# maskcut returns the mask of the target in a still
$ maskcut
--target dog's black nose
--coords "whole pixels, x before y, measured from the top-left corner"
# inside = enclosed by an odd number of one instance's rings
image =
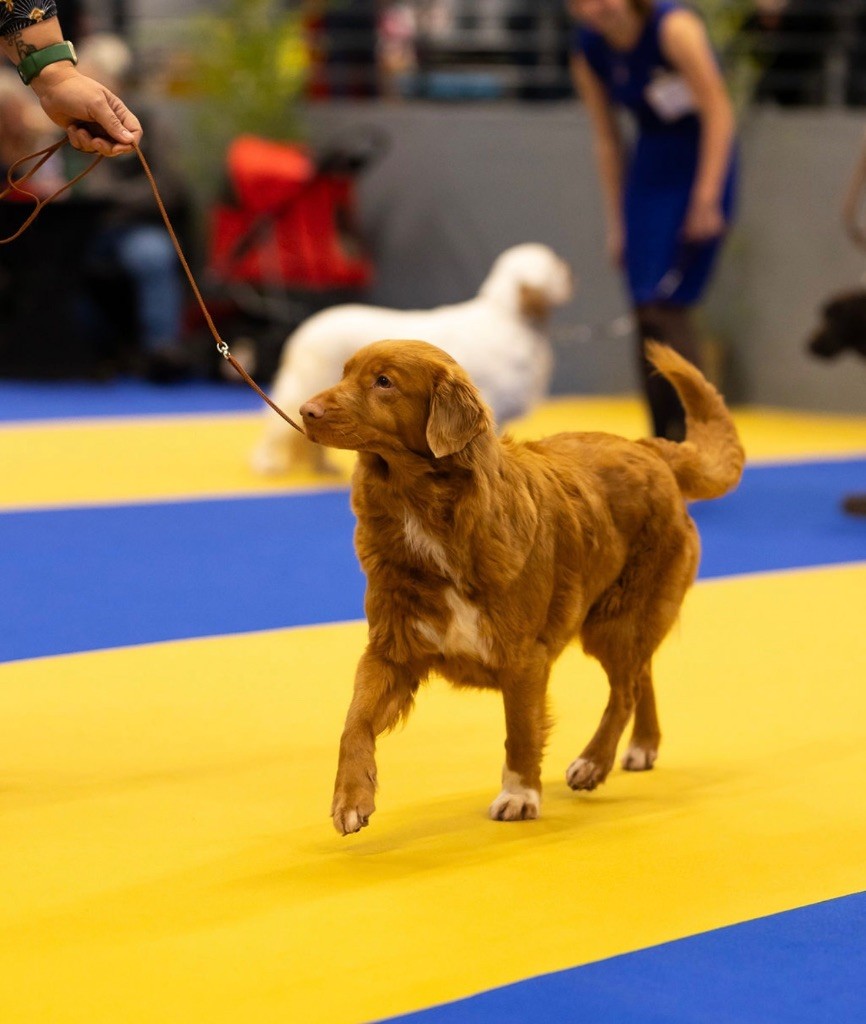
[[[305,420],[317,420],[322,418],[325,413],[324,407],[319,403],[315,401],[307,401],[301,406],[300,411],[301,417]]]

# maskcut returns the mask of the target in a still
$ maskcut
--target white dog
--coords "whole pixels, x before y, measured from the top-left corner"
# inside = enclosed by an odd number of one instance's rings
[[[298,327],[288,339],[272,391],[273,400],[291,416],[311,396],[338,382],[345,362],[362,346],[381,339],[425,340],[445,350],[465,368],[493,411],[498,425],[523,414],[547,394],[553,359],[545,327],[551,309],[570,300],[574,286],[570,267],[544,244],[526,243],[508,249],[497,258],[475,299],[430,310],[404,311],[361,305],[340,305],[315,314]],[[267,429],[252,455],[253,468],[263,474],[283,473],[301,460],[325,470],[324,449],[309,442],[269,411]]]

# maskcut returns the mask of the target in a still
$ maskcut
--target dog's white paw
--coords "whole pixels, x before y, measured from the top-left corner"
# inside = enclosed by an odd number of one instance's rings
[[[540,817],[540,796],[535,790],[525,790],[520,793],[503,790],[489,807],[490,819],[502,821],[531,820]]]
[[[334,826],[338,833],[344,836],[358,832],[369,824],[369,819],[375,809],[372,797],[345,798],[338,795],[334,800],[332,811],[332,818]]]
[[[566,782],[572,790],[593,790],[606,778],[607,772],[593,761],[580,757],[569,765],[566,771]]]
[[[658,754],[657,750],[640,747],[632,745],[628,749],[622,759],[622,769],[629,771],[646,771],[652,769]]]
[[[508,821],[537,819],[540,815],[540,808],[541,800],[539,791],[522,785],[518,774],[504,766],[502,776],[503,789],[490,806],[489,815],[494,820]]]

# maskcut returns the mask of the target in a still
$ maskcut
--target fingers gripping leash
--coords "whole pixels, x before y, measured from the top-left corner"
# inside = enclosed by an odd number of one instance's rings
[[[248,386],[252,388],[273,411],[300,433],[304,433],[303,429],[266,394],[232,355],[228,345],[221,337],[206,305],[170,220],[153,174],[143,153],[136,142],[134,149],[153,192],[154,198],[178,258],[219,352],[231,365]],[[30,227],[44,208],[80,181],[105,158],[99,154],[77,175],[46,198],[40,198],[34,193],[23,187],[55,153],[59,151],[69,140],[65,138],[50,146],[20,159],[10,166],[7,173],[7,186],[0,194],[0,201],[14,191],[28,197],[34,201],[35,205],[18,230],[6,238],[0,239],[0,245],[14,242]],[[35,161],[30,168],[16,177],[18,170],[31,161]]]

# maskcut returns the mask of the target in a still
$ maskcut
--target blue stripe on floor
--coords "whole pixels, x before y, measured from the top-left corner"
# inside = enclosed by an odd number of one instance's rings
[[[253,391],[239,384],[212,382],[196,382],[158,387],[131,379],[116,379],[106,383],[88,382],[42,382],[0,381],[0,421],[15,422],[77,418],[133,416],[151,416],[205,413],[258,411],[263,407],[261,400]]]
[[[700,575],[705,578],[866,560],[866,519],[844,515],[840,507],[842,496],[853,492],[866,493],[866,458],[835,461],[749,467],[738,490],[722,500],[698,503],[691,509],[702,536],[703,552]]]
[[[352,521],[346,492],[306,495],[295,499],[267,498],[0,514],[0,580],[0,661],[181,638],[215,635],[362,617],[363,580],[352,548]]]
[[[407,1024],[559,1024],[568,1021],[585,1021],[594,1024],[779,1024],[826,1024],[866,1020],[866,897],[863,893],[733,926],[601,962],[521,982],[454,1003],[392,1019]]]
[[[0,516],[0,661],[147,642],[361,618],[363,614],[363,583],[352,548],[353,523],[346,491],[288,496],[6,513]],[[702,577],[866,561],[866,520],[849,518],[838,509],[841,495],[866,488],[866,459],[749,469],[736,494],[694,507],[703,541]]]

